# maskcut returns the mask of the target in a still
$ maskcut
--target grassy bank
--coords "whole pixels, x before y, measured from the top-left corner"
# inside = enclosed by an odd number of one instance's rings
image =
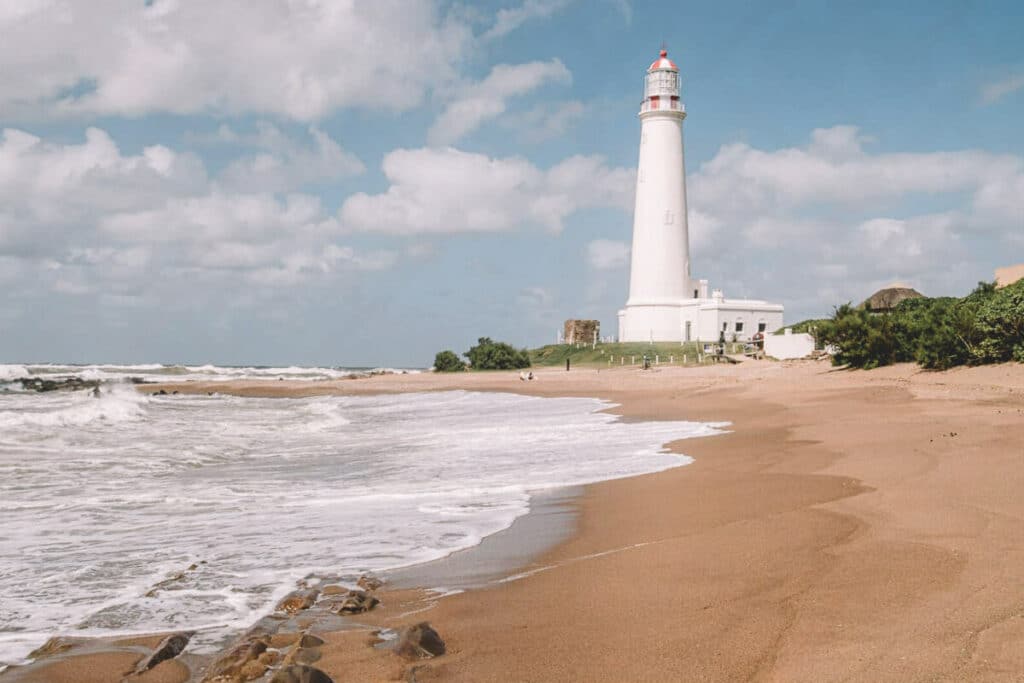
[[[636,342],[632,343],[598,343],[595,348],[588,344],[579,346],[564,344],[543,346],[529,351],[531,363],[535,366],[564,366],[567,358],[572,366],[598,366],[642,364],[642,357],[646,354],[650,359],[652,364],[684,364],[694,364],[698,363],[698,354],[703,355],[703,343],[690,342],[681,344],[677,342],[661,342],[655,343]],[[742,344],[729,344],[727,349],[731,354],[735,348],[738,352],[742,352]]]

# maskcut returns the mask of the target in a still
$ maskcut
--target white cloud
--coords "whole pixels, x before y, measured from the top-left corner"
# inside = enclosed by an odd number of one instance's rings
[[[505,112],[507,99],[525,94],[548,83],[567,83],[571,81],[571,74],[561,61],[556,59],[546,62],[534,62],[516,65],[498,64],[483,81],[465,86],[454,100],[447,105],[428,133],[428,139],[431,145],[449,145],[476,129],[485,121],[496,117]]]
[[[814,130],[807,146],[762,151],[745,144],[727,144],[688,179],[691,242],[694,246],[693,276],[702,277],[714,272],[729,294],[773,296],[800,307],[815,306],[820,314],[846,298],[859,301],[878,283],[907,278],[925,288],[926,293],[950,293],[951,277],[968,280],[960,289],[989,276],[992,260],[1004,258],[997,251],[1024,231],[1024,158],[975,150],[926,153],[871,153],[868,139],[853,126]],[[937,205],[944,210],[928,212],[920,207]]]
[[[506,126],[518,131],[522,140],[529,143],[536,143],[561,136],[584,117],[586,109],[583,103],[575,100],[555,103],[542,103],[525,112],[507,115],[504,122]]]
[[[246,281],[256,285],[292,284],[336,273],[390,268],[397,256],[388,251],[364,252],[336,242],[339,231],[337,219],[325,212],[317,196],[294,193],[282,197],[269,192],[238,192],[210,180],[200,159],[162,146],[145,147],[139,154],[124,154],[104,130],[89,128],[83,142],[63,144],[47,141],[20,130],[6,129],[0,137],[0,259],[26,266],[37,275],[20,283],[23,288],[46,288],[57,293],[81,295],[92,293],[123,296],[136,302],[147,285],[169,277],[187,287],[198,281]],[[314,129],[313,135],[326,157],[337,151],[330,140]],[[301,155],[288,157],[293,164]]]
[[[703,165],[694,180],[694,194],[703,201],[738,205],[796,205],[814,202],[835,202],[852,204],[873,200],[902,197],[911,193],[936,194],[972,190],[987,182],[994,182],[1021,171],[1023,161],[1018,157],[971,150],[955,152],[867,154],[863,148],[864,139],[853,126],[814,130],[811,145],[805,148],[786,148],[768,153],[740,143],[723,146],[712,160]]]
[[[587,246],[587,261],[591,268],[598,270],[611,270],[625,268],[629,262],[630,246],[624,242],[602,239],[590,241]]]
[[[981,89],[981,99],[984,104],[988,105],[996,103],[1005,97],[1014,93],[1024,88],[1024,74],[1014,74],[1001,80],[985,84]]]
[[[457,67],[473,38],[468,24],[442,14],[431,0],[380,0],[372,2],[225,0],[215,3],[181,2],[177,0],[126,3],[122,0],[56,1],[21,3],[0,13],[0,64],[0,117],[35,117],[41,112],[137,116],[152,112],[196,113],[208,111],[218,113],[263,112],[306,121],[318,119],[339,108],[356,107],[402,111],[420,105],[426,91],[457,78]]]
[[[346,200],[340,211],[341,222],[346,229],[402,234],[509,231],[525,225],[540,225],[553,232],[561,231],[566,218],[577,210],[589,207],[610,207],[628,209],[633,189],[632,170],[608,167],[601,157],[573,156],[545,171],[522,158],[513,157],[497,159],[448,148],[436,149],[396,150],[385,157],[382,168],[391,185],[384,193],[373,195],[359,193]]]
[[[526,0],[518,7],[502,9],[498,11],[494,25],[481,37],[486,40],[502,37],[510,33],[529,20],[537,18],[546,18],[568,6],[573,0]]]
[[[336,180],[363,173],[366,168],[355,155],[347,152],[331,137],[314,126],[307,129],[312,144],[301,144],[271,124],[259,123],[255,134],[251,136],[241,135],[223,125],[218,134],[225,139],[241,144],[249,143],[265,151],[258,154],[237,159],[228,165],[218,177],[220,186],[246,192],[284,192],[298,189],[310,184]]]

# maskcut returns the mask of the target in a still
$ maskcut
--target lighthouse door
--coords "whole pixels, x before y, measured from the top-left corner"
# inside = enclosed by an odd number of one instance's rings
[[[691,321],[685,321],[685,334],[684,338],[686,342],[691,341]]]

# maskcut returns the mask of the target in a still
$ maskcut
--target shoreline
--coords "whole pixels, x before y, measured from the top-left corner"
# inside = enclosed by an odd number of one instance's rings
[[[1024,519],[1024,507],[1012,493],[1024,479],[1019,444],[1024,442],[1024,367],[998,366],[925,374],[907,366],[838,374],[819,364],[752,363],[744,367],[642,373],[619,371],[542,372],[528,387],[497,372],[457,378],[431,376],[377,378],[346,383],[344,394],[459,389],[594,397],[620,404],[611,410],[625,419],[731,420],[731,433],[712,439],[689,439],[684,449],[696,462],[657,473],[588,485],[571,506],[580,511],[574,533],[533,559],[524,577],[442,597],[392,587],[384,593],[385,609],[368,613],[365,629],[328,633],[319,667],[339,680],[401,680],[414,665],[416,681],[451,680],[905,680],[909,678],[1015,680],[1024,667],[1024,579],[1011,569],[1024,559],[1024,533],[1010,521]],[[411,665],[365,644],[371,629],[399,625],[414,619],[429,619],[448,644],[448,655]],[[337,393],[337,388],[275,386],[274,395]],[[241,382],[236,391],[250,396],[258,387]]]

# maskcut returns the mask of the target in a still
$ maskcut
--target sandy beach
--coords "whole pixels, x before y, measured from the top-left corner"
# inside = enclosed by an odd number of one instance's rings
[[[729,434],[669,444],[697,460],[684,468],[588,486],[572,503],[575,527],[569,537],[481,587],[442,597],[424,590],[382,591],[382,606],[356,619],[361,628],[318,632],[325,640],[315,666],[337,681],[910,681],[1024,681],[1024,365],[1004,365],[927,374],[909,365],[870,371],[835,371],[823,362],[763,362],[701,368],[540,370],[534,382],[521,382],[516,373],[395,375],[327,382],[244,382],[174,385],[174,390],[268,396],[468,389],[609,399],[625,419],[729,421]],[[0,675],[0,681],[117,681],[140,655],[107,652],[89,656],[89,675],[70,658]],[[434,626],[448,646],[444,656],[408,662],[371,645],[375,628],[395,628],[425,620]],[[153,680],[185,680],[173,660],[150,671]]]

